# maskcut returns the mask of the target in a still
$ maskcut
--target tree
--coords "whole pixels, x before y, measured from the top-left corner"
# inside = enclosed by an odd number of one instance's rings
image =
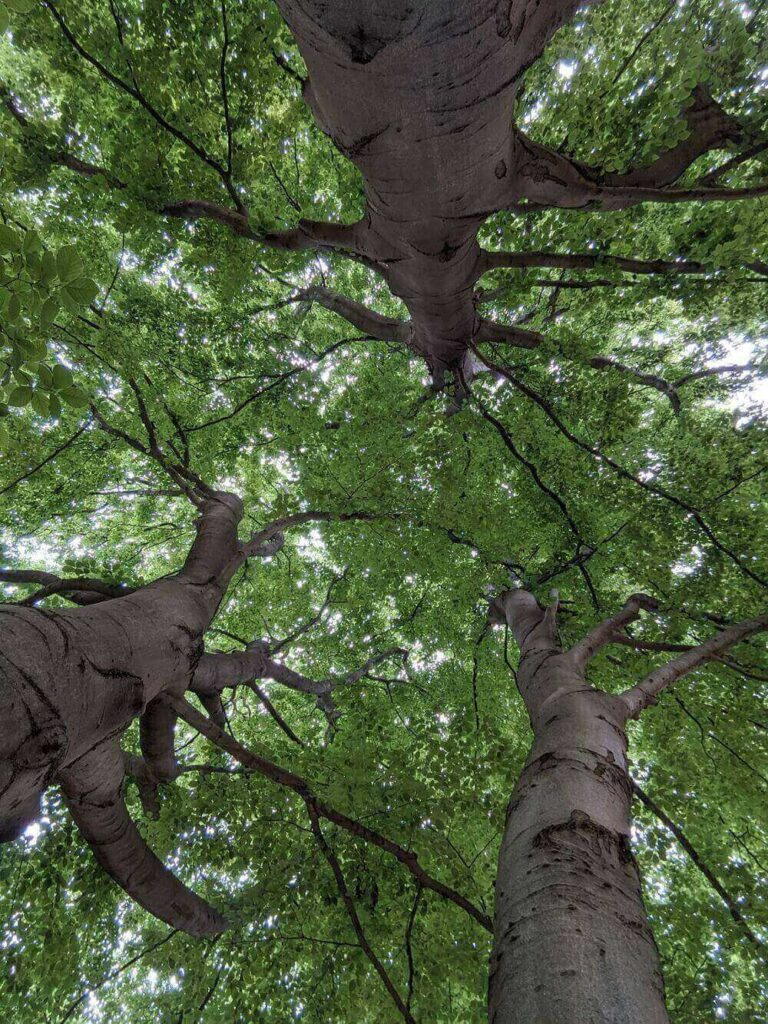
[[[125,1003],[133,1020],[160,1012],[218,1019],[266,1019],[481,1020],[496,853],[500,845],[489,1012],[495,1021],[669,1019],[651,927],[660,945],[672,1020],[760,1019],[765,908],[759,893],[765,749],[758,700],[765,674],[761,514],[765,427],[759,409],[729,408],[762,374],[757,340],[765,326],[764,94],[760,61],[766,14],[738,5],[423,4],[292,4],[207,5],[14,3],[0,68],[7,137],[3,221],[9,320],[6,387],[16,389],[5,461],[10,605],[3,606],[6,693],[2,809],[6,839],[28,827],[41,793],[55,778],[81,835],[127,893],[175,930],[169,935],[113,892],[90,868],[55,796],[45,797],[44,835],[22,860],[23,893],[52,888],[53,899],[8,897],[9,1007],[35,1016],[55,998],[67,1020]],[[149,851],[124,801],[126,769],[153,824]],[[126,987],[128,972],[150,962],[169,979],[166,992]],[[632,792],[643,807],[634,845],[646,877],[647,921],[629,839]],[[658,695],[662,705],[632,728],[633,777],[627,772],[627,725]],[[187,498],[201,515],[195,540],[184,539]],[[33,560],[22,539],[31,534],[56,554]],[[84,928],[75,936],[67,923],[74,900]],[[501,809],[519,775],[506,824]]]

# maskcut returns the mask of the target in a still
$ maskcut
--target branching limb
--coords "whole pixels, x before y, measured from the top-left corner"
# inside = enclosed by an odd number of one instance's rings
[[[308,632],[321,621],[322,617],[329,608],[333,592],[336,586],[346,578],[347,569],[341,575],[333,577],[328,586],[322,605],[317,613],[281,640],[270,643],[270,650],[273,655],[283,651]]]
[[[164,695],[160,695],[149,703],[140,719],[140,743],[143,759],[151,774],[162,784],[172,781],[179,776],[179,767],[176,757],[174,741],[177,716],[172,705]]]
[[[675,415],[679,415],[681,408],[681,401],[676,389],[676,385],[671,384],[663,378],[657,375],[644,373],[627,366],[611,358],[599,356],[591,358],[590,365],[596,369],[611,369],[635,379],[641,384],[654,388],[666,396],[669,400]]]
[[[539,145],[517,130],[516,137],[521,150],[521,166],[524,194],[533,205],[577,208],[590,206],[602,209],[623,209],[642,202],[717,201],[755,197],[768,193],[768,183],[740,188],[695,187],[679,189],[669,189],[700,155],[741,139],[741,128],[723,110],[702,86],[697,86],[684,115],[690,131],[687,138],[646,166],[621,174],[605,172],[570,159],[554,150]]]
[[[234,688],[241,685],[250,685],[257,679],[270,679],[297,691],[315,696],[317,705],[326,715],[332,728],[340,716],[333,699],[333,693],[339,686],[355,684],[368,674],[371,668],[392,657],[407,657],[408,652],[401,648],[391,648],[368,659],[363,666],[341,677],[316,680],[295,671],[288,666],[274,660],[269,645],[263,641],[256,641],[241,652],[205,654],[201,658],[189,688],[200,697],[212,698],[219,695],[224,688]]]
[[[49,464],[75,443],[90,425],[90,418],[65,441],[44,458],[41,461],[0,489],[0,496],[10,491],[20,483],[26,480]]]
[[[187,221],[210,220],[223,225],[236,235],[278,250],[294,251],[311,249],[335,251],[368,262],[368,257],[361,225],[301,220],[296,228],[279,231],[259,231],[253,226],[240,194],[232,180],[231,168],[208,156],[203,149],[182,133],[178,133],[152,107],[154,118],[189,148],[220,177],[234,203],[234,207],[224,205],[212,200],[196,197],[165,201],[160,206],[148,204],[162,215]],[[69,149],[51,148],[46,141],[46,133],[30,120],[9,88],[0,81],[0,101],[16,122],[24,135],[53,164],[62,166],[86,178],[101,177],[113,189],[124,190],[130,186],[109,168],[83,159]],[[122,81],[119,87],[129,90],[138,99],[134,87]],[[53,5],[47,4],[53,12]]]
[[[383,965],[368,942],[353,900],[349,892],[343,872],[335,853],[327,841],[320,825],[318,810],[313,800],[309,798],[305,800],[313,834],[334,875],[339,893],[348,915],[360,946],[379,976],[404,1020],[410,1024],[416,1024],[413,1016],[397,990]]]
[[[309,522],[327,522],[336,521],[341,522],[358,520],[369,521],[378,517],[371,514],[360,511],[348,513],[338,513],[315,511],[308,511],[292,514],[276,519],[260,530],[253,533],[250,539],[243,544],[241,550],[244,559],[264,554],[266,545],[282,535],[283,530]]]
[[[57,773],[67,805],[80,832],[91,847],[98,862],[129,895],[152,914],[172,926],[197,937],[219,934],[228,924],[219,913],[180,882],[151,852],[129,815],[123,798],[124,768],[123,757],[116,740],[109,739]]]
[[[582,639],[570,649],[570,654],[579,669],[583,671],[589,661],[602,647],[611,642],[618,631],[637,618],[642,610],[654,610],[659,606],[655,600],[644,594],[634,594],[625,603],[621,610],[599,624]]]
[[[699,870],[722,900],[735,923],[739,926],[752,945],[756,948],[761,958],[765,959],[764,947],[744,918],[736,899],[730,895],[682,830],[663,810],[637,783],[633,781],[633,790],[636,795],[671,833],[690,857],[695,867]]]
[[[540,490],[558,507],[570,529],[579,542],[583,542],[580,531],[563,498],[543,481],[537,467],[519,451],[508,431],[477,397],[473,396],[472,401],[478,408],[483,418],[493,426],[515,459],[525,467]]]
[[[247,770],[256,772],[278,784],[294,791],[305,800],[313,799],[318,815],[330,821],[343,829],[392,855],[427,889],[434,891],[463,909],[488,931],[493,931],[490,919],[462,895],[430,876],[419,864],[416,854],[403,848],[396,843],[317,799],[307,780],[248,750],[195,709],[182,697],[174,700],[178,716],[220,748],[228,753]]]
[[[121,585],[117,586],[98,579],[88,578],[76,578],[66,579],[45,571],[0,569],[0,582],[16,584],[26,584],[33,583],[42,585],[34,593],[17,603],[24,606],[32,606],[52,595],[61,594],[77,605],[87,605],[124,596],[134,592],[133,588]]]
[[[628,273],[639,275],[696,275],[708,272],[704,265],[696,261],[680,260],[649,260],[630,258],[606,254],[568,253],[563,254],[544,251],[516,252],[494,251],[482,251],[482,264],[483,272],[504,268],[517,269],[526,269],[537,267],[571,270],[586,270],[605,267],[612,267]]]
[[[489,342],[502,343],[525,349],[532,349],[537,347],[545,341],[545,337],[538,332],[526,330],[514,325],[504,325],[483,319],[480,323],[475,338],[476,343]]]
[[[653,671],[637,684],[623,692],[620,696],[626,705],[628,718],[637,718],[644,709],[655,703],[658,697],[668,686],[747,637],[768,629],[768,614],[739,623],[724,629],[717,635],[704,643],[685,652],[677,658]]]
[[[676,496],[666,489],[629,471],[600,449],[582,440],[565,424],[549,402],[528,385],[513,374],[510,369],[493,362],[470,343],[470,348],[486,366],[512,383],[514,387],[537,404],[560,432],[574,445],[602,463],[608,466],[620,477],[633,483],[640,488],[650,493],[663,498],[689,515],[716,549],[726,556],[746,575],[763,587],[768,587],[768,582],[757,573],[735,552],[722,543],[697,508],[685,500]]]
[[[411,338],[411,326],[409,322],[404,321],[382,315],[353,300],[321,287],[313,287],[302,292],[298,299],[317,303],[340,316],[357,329],[363,332],[368,336],[379,340],[399,342],[408,345]]]

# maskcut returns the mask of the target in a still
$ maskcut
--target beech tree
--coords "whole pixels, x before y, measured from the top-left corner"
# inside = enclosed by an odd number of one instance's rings
[[[534,1022],[763,1021],[766,1010],[765,545],[766,115],[766,8],[725,0],[633,3],[429,2],[117,3],[8,0],[0,10],[3,152],[0,232],[3,388],[0,812],[3,876],[3,1006],[15,1019]]]

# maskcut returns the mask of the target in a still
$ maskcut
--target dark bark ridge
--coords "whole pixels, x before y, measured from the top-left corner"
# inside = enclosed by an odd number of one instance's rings
[[[530,716],[534,742],[509,804],[499,860],[489,994],[489,1024],[573,1024],[576,1020],[605,1024],[631,1020],[640,1024],[668,1024],[659,957],[643,904],[639,876],[630,845],[632,785],[628,770],[626,723],[656,701],[665,688],[743,639],[768,628],[768,614],[730,626],[700,645],[689,649],[616,696],[590,686],[585,677],[589,660],[605,645],[626,639],[625,626],[656,603],[643,595],[633,595],[617,614],[604,621],[568,651],[561,646],[557,626],[557,603],[545,610],[527,590],[507,591],[491,605],[491,620],[507,624],[521,649],[516,683]]]

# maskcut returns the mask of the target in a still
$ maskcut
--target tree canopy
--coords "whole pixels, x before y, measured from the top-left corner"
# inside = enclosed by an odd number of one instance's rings
[[[207,651],[239,651],[262,639],[276,661],[313,680],[335,680],[332,708],[275,678],[225,699],[226,724],[241,745],[303,778],[324,803],[418,856],[422,870],[472,904],[474,915],[362,835],[308,815],[301,797],[216,749],[189,721],[176,732],[182,774],[142,809],[138,786],[128,788],[129,806],[157,856],[226,915],[230,930],[199,941],[165,926],[128,899],[94,861],[53,789],[39,823],[1,851],[5,1011],[17,1021],[396,1021],[396,1009],[347,912],[350,901],[368,945],[416,1019],[450,1024],[484,1019],[494,875],[506,805],[530,743],[528,717],[514,687],[518,651],[505,629],[487,619],[490,599],[520,583],[546,603],[557,588],[562,634],[570,643],[641,590],[658,600],[622,644],[604,649],[590,669],[597,684],[615,693],[659,664],[670,645],[690,645],[766,607],[766,333],[768,318],[766,147],[768,6],[731,0],[611,1],[577,10],[525,74],[515,121],[535,143],[617,176],[652,162],[690,136],[690,98],[700,89],[739,129],[693,159],[677,189],[727,189],[744,196],[575,209],[515,206],[484,219],[477,239],[490,258],[472,300],[498,331],[476,338],[471,383],[447,384],[398,327],[410,314],[376,267],[302,225],[357,223],[366,208],[362,174],[317,126],[301,95],[306,66],[274,3],[6,0],[0,12],[2,458],[0,468],[4,600],[70,607],[76,579],[130,589],[180,569],[195,532],[190,475],[244,499],[243,536],[285,516],[319,514],[290,528],[283,549],[241,569],[205,639]],[[765,1019],[768,916],[766,645],[758,636],[678,682],[630,731],[633,778],[641,789],[633,839],[676,1024]],[[515,331],[536,336],[533,346],[515,343]],[[138,751],[138,723],[126,744]]]

